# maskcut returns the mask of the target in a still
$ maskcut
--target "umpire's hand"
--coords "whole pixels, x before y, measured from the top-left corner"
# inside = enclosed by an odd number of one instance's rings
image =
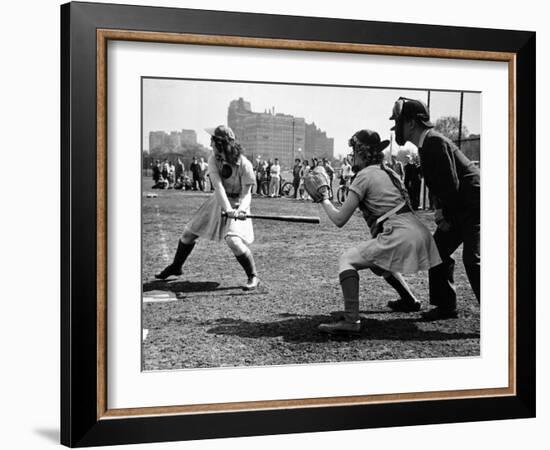
[[[451,223],[447,220],[445,218],[443,214],[441,209],[436,209],[434,214],[434,218],[438,228],[442,231],[446,232],[450,230],[451,228]]]

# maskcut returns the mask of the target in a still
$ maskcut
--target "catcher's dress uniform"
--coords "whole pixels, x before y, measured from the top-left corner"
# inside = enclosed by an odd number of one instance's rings
[[[367,264],[371,263],[389,272],[412,273],[423,270],[427,270],[441,263],[441,259],[434,240],[428,229],[420,221],[407,205],[402,193],[393,183],[387,172],[378,165],[370,165],[361,170],[356,176],[349,189],[357,194],[360,200],[359,206],[371,230],[373,238],[358,245],[357,248]],[[396,208],[398,209],[385,219],[377,224],[377,220]]]
[[[254,240],[253,224],[251,219],[243,220],[228,219],[221,216],[222,208],[215,193],[205,202],[199,208],[191,220],[186,226],[186,230],[202,238],[218,241],[222,240],[227,236],[236,236],[240,238],[247,244],[251,244]],[[256,185],[254,170],[251,162],[241,154],[235,164],[230,164],[212,154],[208,161],[209,172],[217,174],[221,180],[227,196],[233,208],[238,209],[239,196],[243,185]],[[245,213],[250,213],[249,207]]]

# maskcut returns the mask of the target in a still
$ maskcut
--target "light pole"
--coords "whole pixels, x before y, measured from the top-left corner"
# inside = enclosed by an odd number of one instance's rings
[[[426,186],[424,177],[423,176],[421,181],[422,189],[422,207],[425,211],[427,209],[426,205],[427,191],[427,186]],[[428,90],[427,95],[427,103],[428,113],[430,110],[431,96],[431,92],[432,91]]]
[[[464,93],[463,90],[460,94],[460,104],[459,109],[460,107],[459,116],[458,139],[458,145],[459,149],[461,148],[462,140],[462,132],[463,112]]]
[[[295,160],[295,120],[293,116],[292,123],[292,160],[290,164],[291,168]]]

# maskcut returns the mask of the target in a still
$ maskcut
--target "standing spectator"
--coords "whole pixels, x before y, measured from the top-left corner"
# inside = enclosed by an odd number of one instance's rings
[[[270,169],[270,197],[279,197],[280,179],[280,175],[281,169],[278,158],[275,158],[273,164]]]
[[[267,161],[263,160],[261,166],[261,183],[268,182],[269,182],[269,169],[270,165]],[[261,186],[260,187],[260,194],[264,194],[268,196],[269,192],[264,193]]]
[[[160,162],[159,160],[156,160],[152,168],[153,173],[153,177],[154,185],[157,185],[161,177],[161,173]]]
[[[162,166],[162,170],[161,172],[164,179],[164,180],[168,180],[169,170],[169,164],[167,159],[164,159],[163,162]]]
[[[332,191],[334,175],[335,172],[329,161],[325,158],[322,159],[323,167],[324,167],[326,172],[329,177],[330,181],[330,190],[331,194],[330,194],[332,197]]]
[[[169,162],[168,173],[168,181],[169,185],[168,188],[171,189],[173,188],[175,181],[175,167],[173,163],[171,162]]]
[[[434,237],[443,262],[429,270],[430,303],[436,307],[423,315],[426,320],[448,319],[457,317],[457,300],[454,282],[454,270],[455,262],[451,255],[463,243],[462,256],[468,280],[479,303],[480,297],[480,171],[448,138],[433,130],[427,105],[418,100],[400,98],[395,102],[390,120],[395,120],[395,134],[397,143],[402,146],[408,141],[418,146],[422,170],[426,185],[434,197],[436,210],[434,215],[437,226]]]
[[[178,158],[175,167],[175,182],[179,184],[182,183],[182,179],[185,169],[184,163],[183,163],[179,157]]]
[[[255,173],[256,179],[256,194],[261,194],[261,184],[263,180],[263,177],[265,173],[265,169],[264,162],[262,161],[260,156],[259,155],[256,159]]]
[[[295,159],[295,164],[293,168],[293,181],[294,193],[294,197],[296,200],[298,196],[298,192],[300,184],[302,167],[301,160],[298,158]]]
[[[305,189],[304,184],[304,180],[305,176],[309,173],[310,169],[309,163],[305,159],[301,167],[300,174],[300,182],[299,187],[300,195],[300,199],[306,200],[310,197]]]
[[[352,167],[350,163],[348,162],[348,158],[344,157],[341,168],[342,169],[341,176],[340,184],[344,186],[348,186],[352,176]]]
[[[317,168],[318,163],[318,159],[314,157],[312,159],[312,163],[310,169],[311,170],[313,170],[316,166]]]
[[[407,162],[404,168],[404,183],[408,192],[411,204],[413,210],[417,210],[419,208],[420,200],[421,176],[421,172],[420,167],[416,165],[414,161],[410,155],[407,155],[406,158]]]
[[[207,164],[202,156],[200,159],[199,165],[200,169],[200,177],[201,191],[204,191],[206,188],[206,177],[208,170],[208,162]]]
[[[196,157],[193,157],[192,160],[190,167],[193,179],[193,190],[196,191],[200,189],[203,192],[204,188],[201,182],[201,170],[199,162],[198,162]]]
[[[402,181],[404,177],[404,171],[403,164],[399,161],[395,155],[391,155],[389,167],[399,176]]]
[[[273,162],[270,158],[270,160],[268,160],[266,170],[266,180],[269,182],[271,179],[271,168],[273,164]]]

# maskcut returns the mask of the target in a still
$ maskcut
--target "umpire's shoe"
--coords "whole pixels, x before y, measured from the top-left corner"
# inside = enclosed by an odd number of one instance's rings
[[[458,318],[458,311],[454,308],[450,308],[436,307],[422,314],[422,318],[426,321],[431,321],[453,319]]]
[[[177,276],[182,275],[182,271],[181,266],[179,267],[175,265],[171,264],[159,273],[154,275],[156,279],[164,280],[169,277],[172,276]]]
[[[421,303],[416,301],[408,301],[401,299],[397,299],[399,300],[389,301],[386,305],[394,312],[418,312],[421,308]]]
[[[259,278],[257,276],[253,276],[249,278],[247,282],[242,288],[243,290],[248,291],[254,290],[259,286],[260,282]]]
[[[361,324],[359,320],[351,322],[349,321],[340,321],[332,323],[320,324],[318,328],[320,332],[331,334],[340,334],[356,335],[360,334],[361,328]]]

